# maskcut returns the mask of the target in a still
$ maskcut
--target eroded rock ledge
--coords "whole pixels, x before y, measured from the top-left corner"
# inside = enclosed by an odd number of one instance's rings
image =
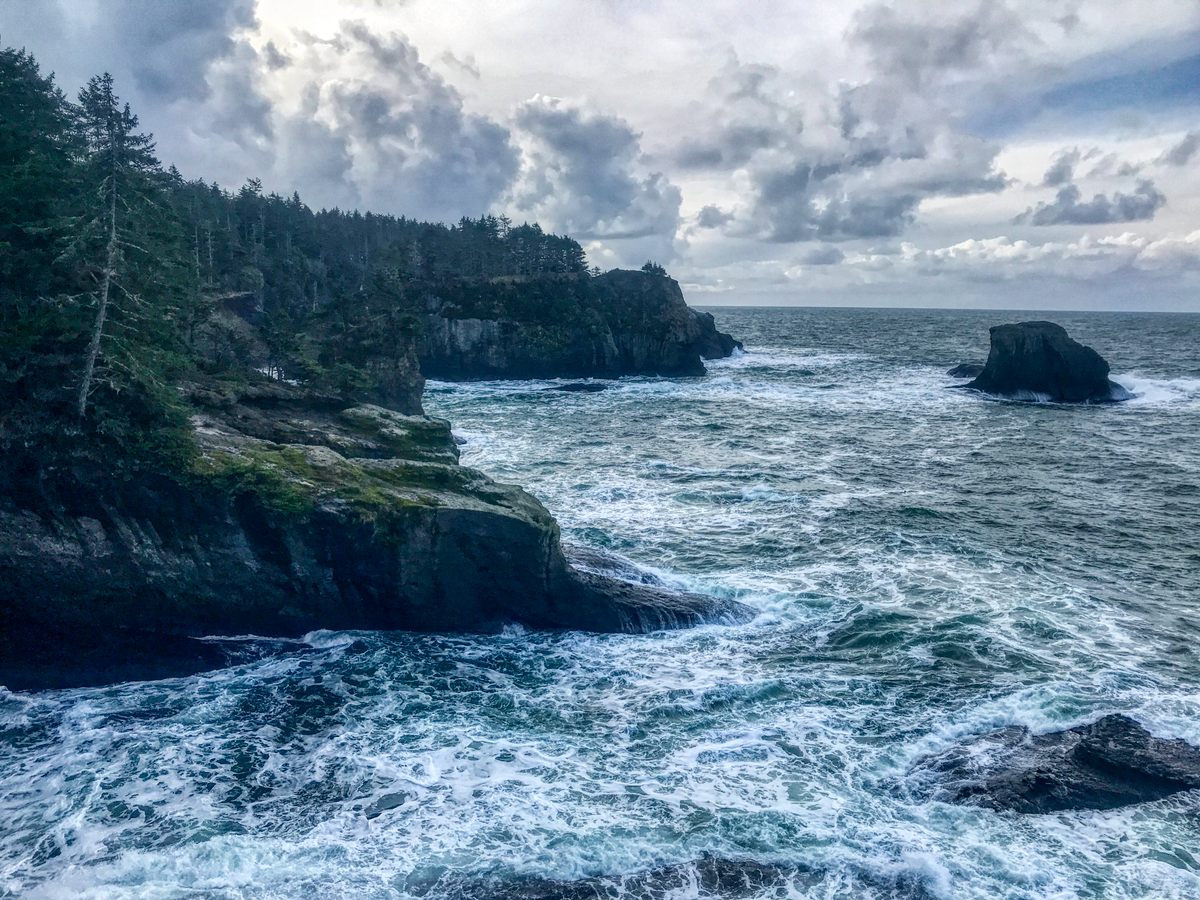
[[[201,454],[186,478],[150,477],[114,491],[80,488],[64,495],[15,491],[0,502],[0,683],[14,689],[101,680],[106,653],[92,651],[109,642],[130,660],[121,677],[138,677],[137,654],[144,643],[149,677],[206,667],[212,654],[186,638],[203,635],[299,636],[316,629],[396,629],[426,631],[492,631],[514,621],[541,628],[604,631],[645,631],[748,616],[741,605],[573,569],[563,556],[557,524],[530,494],[460,465],[448,423],[264,381],[234,388],[211,385],[189,389]],[[69,658],[77,650],[95,673],[73,676]]]

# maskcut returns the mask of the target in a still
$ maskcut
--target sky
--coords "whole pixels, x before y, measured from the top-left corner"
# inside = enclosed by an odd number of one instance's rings
[[[79,0],[0,0],[0,43],[28,48],[72,96],[91,75],[108,70],[158,144],[160,158],[184,172],[234,189],[252,176],[280,194],[297,190],[311,207],[336,206],[446,221],[493,212],[576,237],[600,267],[636,267],[649,258],[665,265],[695,304],[774,304],[1200,311],[1200,0],[805,0]]]

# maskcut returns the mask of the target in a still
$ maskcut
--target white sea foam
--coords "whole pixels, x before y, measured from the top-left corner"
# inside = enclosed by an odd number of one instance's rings
[[[431,384],[428,408],[454,421],[466,463],[528,487],[558,516],[568,540],[613,551],[677,588],[742,599],[761,613],[750,623],[639,636],[550,634],[514,627],[492,636],[312,633],[302,640],[313,649],[186,680],[0,699],[0,892],[43,897],[444,897],[437,880],[502,873],[564,879],[686,865],[705,853],[806,866],[787,897],[892,897],[915,885],[934,897],[1200,897],[1196,793],[1128,810],[1020,818],[927,800],[907,779],[914,761],[1009,724],[1044,733],[1125,711],[1156,733],[1200,743],[1196,661],[1185,632],[1198,585],[1193,567],[1200,468],[1191,414],[1200,381],[1118,376],[1139,398],[1081,416],[1062,409],[993,403],[947,387],[944,368],[897,357],[898,331],[852,354],[772,340],[772,349],[713,363],[706,379],[626,379],[595,395],[545,393],[543,382]]]

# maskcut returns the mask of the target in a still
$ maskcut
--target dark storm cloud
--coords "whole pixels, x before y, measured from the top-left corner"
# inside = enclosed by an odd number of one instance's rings
[[[210,62],[231,52],[235,46],[234,32],[254,23],[254,0],[207,0],[203,2],[165,3],[160,0],[119,0],[105,3],[103,20],[111,33],[114,46],[121,46],[128,57],[129,65],[137,86],[145,97],[172,100],[183,97],[204,97],[208,88],[205,75]]]
[[[658,238],[660,257],[670,258],[670,245],[679,226],[680,191],[660,172],[646,171],[638,134],[624,119],[587,110],[554,98],[537,97],[518,106],[514,119],[515,128],[527,138],[529,145],[524,176],[513,196],[517,207],[546,218],[553,226],[584,238],[618,240]]]
[[[1090,200],[1084,202],[1080,189],[1073,184],[1062,187],[1052,203],[1043,202],[1019,216],[1014,222],[1043,226],[1069,224],[1088,225],[1122,223],[1152,219],[1156,213],[1166,202],[1165,196],[1148,180],[1139,181],[1135,190],[1129,194],[1116,192],[1111,195],[1097,194]]]
[[[1200,151],[1200,130],[1189,132],[1180,142],[1162,154],[1158,161],[1167,164],[1175,166],[1183,166],[1189,163]]]

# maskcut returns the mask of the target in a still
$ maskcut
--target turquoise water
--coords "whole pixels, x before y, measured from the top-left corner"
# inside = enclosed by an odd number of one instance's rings
[[[907,774],[915,758],[1009,723],[1045,732],[1125,711],[1156,733],[1200,742],[1200,318],[1168,315],[1057,314],[1052,317],[1111,360],[1115,378],[1138,395],[1126,405],[1081,408],[992,402],[949,388],[948,366],[985,357],[988,325],[1021,317],[1004,313],[718,309],[717,320],[751,349],[696,379],[628,379],[596,395],[548,392],[534,382],[429,385],[427,409],[452,419],[468,464],[529,488],[559,517],[566,541],[615,551],[682,588],[738,598],[759,611],[752,623],[642,636],[555,635],[512,630],[494,637],[315,633],[272,659],[190,679],[31,695],[0,694],[0,894],[55,897],[518,897],[527,877],[563,881],[674,866],[686,876],[654,896],[698,896],[685,873],[703,855],[779,864],[796,876],[743,897],[1200,897],[1200,791],[1118,811],[1022,816],[932,802]],[[644,882],[598,881],[607,896],[646,896]]]

